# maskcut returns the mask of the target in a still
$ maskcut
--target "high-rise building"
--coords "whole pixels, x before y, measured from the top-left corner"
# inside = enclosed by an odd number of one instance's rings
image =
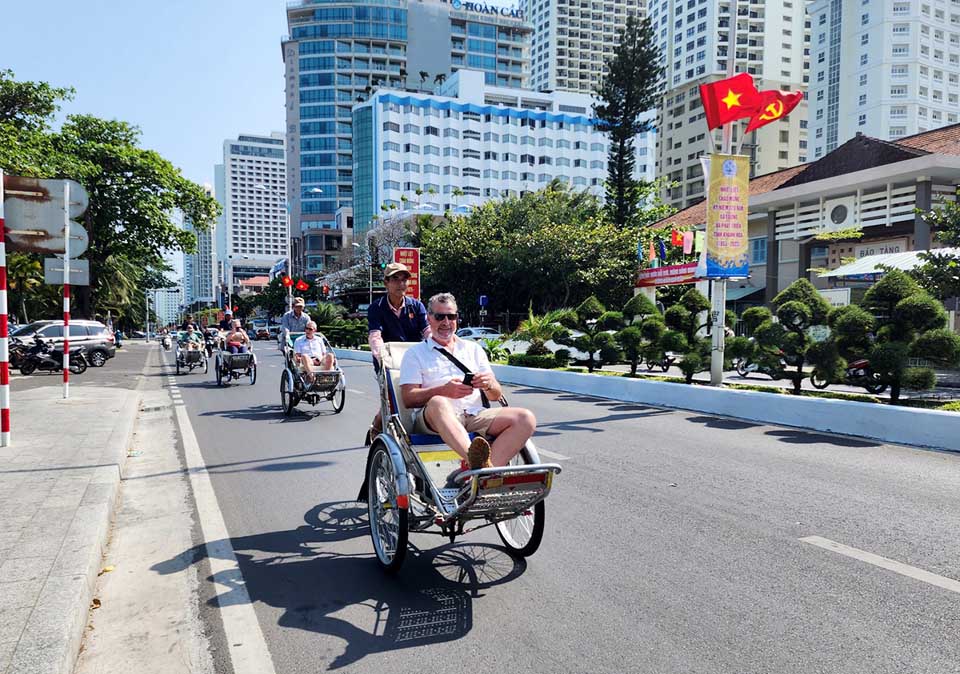
[[[648,0],[647,8],[663,59],[665,83],[658,110],[658,176],[677,183],[663,196],[674,207],[684,207],[705,198],[704,182],[699,157],[713,150],[720,131],[708,132],[698,91],[698,85],[726,78],[728,56],[735,56],[735,72],[752,74],[757,89],[804,90],[808,79],[809,24],[802,0],[784,0],[779,3],[767,3],[762,0],[739,0],[736,21],[731,21],[731,1]],[[791,114],[746,136],[740,150],[751,157],[751,175],[760,175],[808,161],[806,103],[802,102]],[[745,128],[745,120],[734,130],[734,150],[740,143],[740,129]],[[731,49],[732,29],[736,26],[736,49]]]
[[[960,3],[943,0],[924,2],[901,0],[886,2],[854,0],[816,0],[808,5],[811,23],[809,118],[811,158],[820,158],[859,133],[878,138],[893,140],[958,122],[960,111]]]
[[[602,194],[606,170],[607,138],[594,124],[589,95],[567,92],[545,93],[485,85],[483,72],[460,69],[434,95],[382,89],[354,109],[354,215],[354,236],[361,241],[374,216],[382,215],[381,206],[422,210],[438,214],[541,188],[557,177],[576,189]]]
[[[431,91],[459,68],[483,70],[486,84],[519,88],[526,85],[530,28],[519,10],[472,2],[431,0],[412,2],[402,0],[294,0],[287,7],[289,36],[282,44],[285,66],[287,121],[288,200],[294,233],[304,243],[303,258],[312,261],[306,273],[320,273],[323,262],[341,249],[343,232],[337,229],[337,215],[354,206],[352,107],[379,86]],[[332,244],[333,249],[309,249],[307,243]]]
[[[222,170],[224,245],[223,274],[226,285],[234,291],[238,280],[266,274],[278,261],[288,255],[289,245],[285,185],[285,158],[282,132],[274,132],[269,135],[242,134],[235,140],[225,140],[223,145],[224,161]],[[212,278],[217,268],[215,260],[209,272]]]
[[[154,289],[149,292],[149,296],[153,306],[153,310],[157,318],[159,326],[179,323],[178,319],[181,313],[182,306],[186,304],[184,300],[183,287],[179,286],[171,288],[166,288]]]
[[[591,93],[605,73],[605,61],[613,55],[617,42],[617,30],[623,28],[629,15],[644,15],[647,0],[521,0],[520,5],[524,15],[534,28],[531,43],[531,88],[542,91],[567,90]]]
[[[217,235],[216,228],[216,223],[205,229],[197,229],[189,218],[184,218],[184,229],[194,234],[197,239],[197,248],[195,253],[184,253],[183,258],[185,303],[191,305],[196,302],[206,305],[219,303],[217,269],[217,262],[215,240]],[[211,186],[205,184],[204,189],[208,196],[213,196],[213,190]]]

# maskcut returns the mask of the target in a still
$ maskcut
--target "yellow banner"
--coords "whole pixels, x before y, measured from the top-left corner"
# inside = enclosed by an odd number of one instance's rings
[[[706,278],[748,277],[749,272],[748,218],[749,196],[749,160],[748,156],[713,154],[710,158],[708,186],[706,230],[707,240],[706,263]]]

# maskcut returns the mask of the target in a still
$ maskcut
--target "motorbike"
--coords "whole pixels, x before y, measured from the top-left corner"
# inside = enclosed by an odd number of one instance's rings
[[[785,371],[788,366],[797,364],[790,362],[792,360],[787,358],[783,350],[778,350],[776,364],[774,367],[772,359],[765,363],[760,363],[753,361],[748,358],[740,358],[735,361],[734,366],[739,376],[743,378],[747,378],[749,374],[755,372],[769,376],[773,380],[782,379]]]
[[[39,338],[35,336],[35,344],[24,353],[19,365],[19,369],[22,375],[29,375],[36,371],[42,371],[57,372],[62,371],[63,357],[62,351],[58,351]],[[85,346],[79,346],[70,350],[70,372],[81,375],[89,367]]]
[[[168,352],[171,348],[171,339],[168,334],[164,334],[161,339],[161,343],[164,349]]]
[[[864,387],[870,394],[880,394],[886,390],[887,384],[883,382],[879,374],[872,370],[869,360],[861,359],[849,363],[842,381],[836,382],[852,386]],[[815,370],[811,375],[811,384],[818,389],[824,389],[832,382],[821,375]]]
[[[206,356],[209,358],[213,356],[213,352],[217,347],[217,337],[209,330],[204,331],[204,348],[206,352]]]
[[[666,373],[673,364],[677,361],[677,357],[671,353],[665,353],[661,359],[647,357],[646,362],[647,370],[652,372],[654,369],[659,368],[662,372]]]
[[[9,364],[11,369],[18,369],[27,351],[27,347],[20,338],[12,337],[9,340]]]

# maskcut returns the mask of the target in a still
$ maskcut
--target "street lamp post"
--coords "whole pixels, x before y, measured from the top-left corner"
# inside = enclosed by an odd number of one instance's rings
[[[370,254],[369,250],[367,250],[367,260],[369,288],[368,304],[372,304],[372,257]],[[356,242],[352,242],[352,246],[362,250],[364,249]]]

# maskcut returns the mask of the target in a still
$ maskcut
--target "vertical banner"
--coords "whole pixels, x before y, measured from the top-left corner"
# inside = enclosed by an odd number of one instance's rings
[[[748,219],[749,173],[748,157],[740,155],[713,154],[710,158],[707,205],[706,238],[706,278],[715,279],[747,277],[749,272]]]
[[[420,248],[394,248],[394,262],[398,262],[404,264],[410,269],[411,277],[408,284],[407,295],[419,300],[421,291],[419,275],[420,263]]]

